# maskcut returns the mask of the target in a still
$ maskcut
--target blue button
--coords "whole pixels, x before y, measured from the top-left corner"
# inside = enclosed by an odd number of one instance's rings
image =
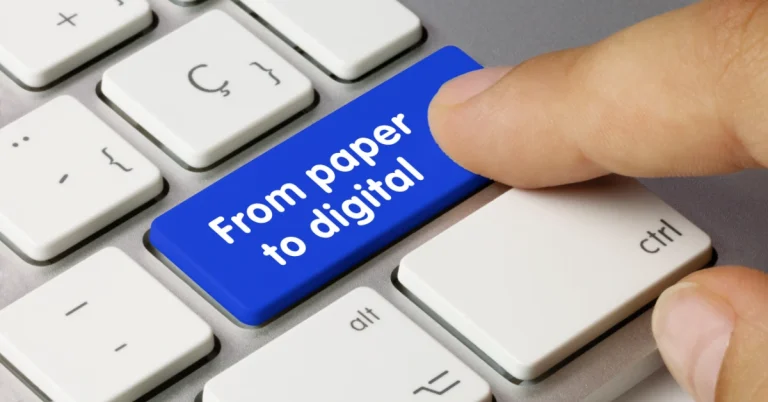
[[[457,47],[445,47],[274,148],[157,218],[152,224],[149,237],[152,245],[223,308],[245,325],[256,326],[268,321],[412,231],[488,184],[488,180],[471,173],[454,163],[436,144],[428,127],[427,112],[429,103],[442,84],[450,79],[482,67]]]

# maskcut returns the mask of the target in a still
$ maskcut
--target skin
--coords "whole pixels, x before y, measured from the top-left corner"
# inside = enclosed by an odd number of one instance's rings
[[[768,0],[708,0],[649,19],[590,46],[546,54],[512,67],[495,67],[468,74],[445,84],[431,104],[429,115],[433,134],[444,151],[463,167],[517,188],[538,188],[582,181],[612,173],[638,177],[687,176],[730,173],[745,169],[768,167]],[[699,402],[768,401],[768,275],[746,267],[718,267],[693,274],[662,294],[654,311],[653,329],[663,358],[676,380]]]

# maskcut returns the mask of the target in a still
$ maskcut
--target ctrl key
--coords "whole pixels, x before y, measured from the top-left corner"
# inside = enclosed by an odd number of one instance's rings
[[[486,382],[379,295],[368,288],[358,288],[212,379],[204,388],[203,402],[269,401],[274,402],[303,401],[336,402],[357,402],[426,401],[438,396],[441,402],[490,402],[492,398],[489,386]]]

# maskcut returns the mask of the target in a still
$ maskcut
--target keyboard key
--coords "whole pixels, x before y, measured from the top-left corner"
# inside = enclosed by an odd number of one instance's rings
[[[457,48],[446,48],[431,56],[289,139],[156,219],[150,230],[150,243],[223,308],[245,325],[261,325],[397,240],[487,184],[487,180],[462,169],[442,152],[431,135],[427,119],[428,104],[442,84],[455,76],[481,67]]]
[[[243,4],[249,8],[333,74],[341,79],[355,80],[418,42],[422,36],[422,26],[419,18],[396,0],[326,0],[322,1],[310,0],[242,0]]]
[[[540,191],[511,190],[402,259],[397,277],[405,288],[514,377],[525,380],[534,379],[657,297],[662,290],[689,273],[704,266],[712,257],[711,241],[708,236],[635,180],[611,177],[585,184]]]
[[[27,87],[44,87],[92,59],[136,35],[152,25],[153,17],[148,3],[144,0],[8,0],[0,2],[0,64]]]
[[[37,261],[48,261],[130,212],[158,196],[163,191],[163,179],[158,169],[110,128],[74,98],[63,96],[53,100],[0,130],[0,231],[20,252]]]
[[[52,400],[59,402],[104,402],[133,401],[212,352],[214,345],[213,335],[209,326],[119,249],[109,248],[99,252],[0,311],[0,353]]]
[[[286,402],[301,401],[336,402],[353,402],[362,401],[377,402],[438,400],[442,402],[490,402],[492,397],[487,383],[374,291],[366,288],[358,288],[212,379],[206,385],[203,392],[203,402],[233,402],[256,401]]]
[[[228,15],[218,10],[207,13],[121,62],[106,72],[102,84],[103,93],[132,119],[145,129],[185,164],[194,168],[206,168],[311,105],[315,99],[311,82],[298,71]]]

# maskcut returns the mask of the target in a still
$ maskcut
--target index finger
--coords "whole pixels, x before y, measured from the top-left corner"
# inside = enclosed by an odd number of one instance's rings
[[[539,187],[582,181],[612,172],[635,177],[682,176],[727,173],[747,168],[768,165],[768,100],[768,61],[768,8],[765,1],[709,0],[645,21],[594,45],[540,56],[513,68],[495,68],[477,71],[447,83],[434,99],[430,111],[430,123],[437,141],[452,158],[468,169],[516,187]]]

